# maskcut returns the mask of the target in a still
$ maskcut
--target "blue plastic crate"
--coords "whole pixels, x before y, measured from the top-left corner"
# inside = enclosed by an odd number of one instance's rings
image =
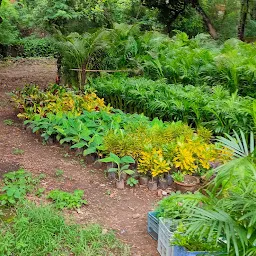
[[[174,246],[174,255],[172,256],[195,256],[199,255],[201,256],[205,255],[210,256],[218,255],[218,253],[214,252],[213,253],[209,252],[197,251],[191,252],[193,251],[187,251],[184,247],[178,246]]]
[[[149,234],[154,240],[158,240],[158,235],[159,219],[156,217],[157,213],[158,212],[148,212],[148,224],[147,229]]]
[[[172,219],[169,219],[159,218],[159,224],[158,239],[158,243],[157,250],[161,256],[174,256],[174,246],[171,246],[171,242],[169,241],[171,240],[173,236],[173,232],[171,231],[171,227],[172,227],[174,223]]]

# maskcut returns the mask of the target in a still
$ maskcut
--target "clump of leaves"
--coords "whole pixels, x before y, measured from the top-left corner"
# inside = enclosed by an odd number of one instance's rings
[[[10,172],[4,175],[3,180],[4,185],[2,189],[1,188],[0,199],[0,204],[3,205],[14,205],[19,201],[24,199],[27,193],[31,192],[34,188],[36,184],[38,184],[40,178],[33,178],[32,174],[28,172],[27,173],[24,169],[20,169],[20,170],[14,172]]]
[[[3,121],[4,123],[4,125],[8,126],[12,126],[14,124],[13,120],[9,119],[7,119]]]
[[[167,173],[170,169],[170,163],[164,159],[162,149],[156,150],[158,149],[153,148],[152,150],[148,151],[142,152],[141,157],[139,160],[138,168],[138,172],[145,175],[150,174],[152,178],[153,177],[161,176],[162,174]]]
[[[62,177],[64,173],[64,171],[60,169],[57,169],[55,172],[55,176],[58,177]]]
[[[16,155],[20,155],[24,154],[24,150],[23,150],[19,148],[14,148],[12,152],[12,154]]]
[[[72,193],[67,192],[56,189],[57,190],[54,190],[50,191],[47,197],[48,198],[53,200],[56,207],[56,208],[61,209],[67,208],[68,209],[74,209],[79,208],[83,205],[87,205],[87,201],[83,199],[84,193],[84,191],[82,190],[74,190],[74,192]]]
[[[129,185],[131,187],[136,186],[134,185],[138,184],[138,180],[133,177],[131,177],[127,179],[127,185]]]
[[[179,171],[172,174],[172,176],[173,180],[179,182],[184,182],[184,175],[180,172]]]

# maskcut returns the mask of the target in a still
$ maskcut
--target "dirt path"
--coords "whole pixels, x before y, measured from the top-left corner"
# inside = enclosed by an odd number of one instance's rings
[[[23,86],[27,83],[36,83],[44,86],[51,82],[55,82],[56,71],[55,60],[21,60],[7,64],[0,63],[0,178],[2,173],[15,170],[20,166],[24,167],[27,170],[37,174],[42,173],[46,174],[46,178],[42,185],[48,191],[52,189],[57,188],[68,191],[72,191],[75,189],[83,189],[85,192],[85,197],[89,202],[88,206],[83,207],[79,212],[70,212],[76,219],[80,223],[96,222],[102,224],[107,229],[114,229],[120,239],[131,245],[132,249],[132,255],[150,256],[154,256],[158,255],[156,248],[156,242],[150,238],[146,231],[147,223],[146,217],[148,211],[153,209],[154,204],[158,199],[155,193],[150,192],[144,188],[133,189],[127,188],[122,191],[114,189],[114,187],[104,176],[103,170],[96,169],[91,165],[86,165],[77,157],[63,148],[57,145],[42,145],[38,138],[24,129],[22,123],[18,120],[6,94],[16,88]],[[57,169],[65,171],[63,177],[56,177],[55,173]],[[24,154],[16,155],[12,152],[16,148],[24,150]],[[14,121],[13,125],[8,126],[3,123],[5,119],[10,119]]]

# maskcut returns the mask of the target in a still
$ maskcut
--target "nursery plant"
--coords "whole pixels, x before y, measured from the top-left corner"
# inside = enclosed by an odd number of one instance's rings
[[[130,156],[119,157],[115,154],[114,153],[110,153],[108,157],[98,160],[98,161],[106,163],[112,163],[116,165],[118,167],[112,167],[107,170],[108,172],[112,172],[117,173],[118,180],[117,187],[118,185],[118,188],[120,183],[120,188],[124,188],[124,181],[122,178],[122,174],[126,174],[130,175],[134,174],[134,171],[130,169],[130,164],[131,164],[135,163],[134,159]]]

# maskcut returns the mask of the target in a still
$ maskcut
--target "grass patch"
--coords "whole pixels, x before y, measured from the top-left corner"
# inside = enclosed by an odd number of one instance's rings
[[[109,256],[111,255],[126,256],[130,255],[129,248],[117,240],[113,232],[104,233],[99,225],[79,226],[71,221],[67,224],[63,216],[50,205],[44,206],[37,206],[33,203],[27,202],[17,207],[17,214],[12,224],[0,223],[0,255],[31,256],[44,256],[48,255],[55,256],[68,256],[72,255],[83,256]]]

